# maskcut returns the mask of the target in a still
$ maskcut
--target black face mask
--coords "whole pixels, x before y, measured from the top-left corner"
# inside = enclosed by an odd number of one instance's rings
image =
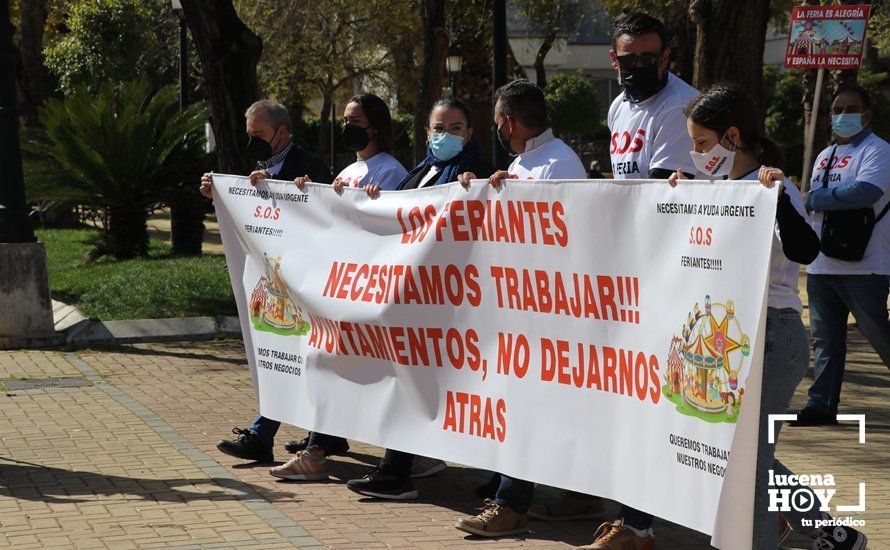
[[[363,150],[367,147],[370,141],[370,138],[366,129],[354,124],[347,124],[342,127],[342,132],[341,136],[344,147],[347,151],[356,152]]]
[[[635,103],[644,101],[650,98],[656,94],[664,87],[666,79],[659,79],[657,66],[649,66],[645,67],[635,67],[627,69],[620,69],[620,83],[624,86],[625,94],[629,101]]]
[[[270,143],[259,137],[255,136],[249,136],[248,142],[246,148],[249,159],[258,163],[264,162],[272,157],[272,148]],[[277,135],[278,131],[277,129],[273,135],[272,139],[273,141]]]
[[[497,127],[496,132],[498,140],[503,149],[507,152],[509,156],[513,157],[518,156],[513,150],[510,144],[510,140],[512,137],[512,133],[510,137],[506,138],[501,134],[501,129]]]

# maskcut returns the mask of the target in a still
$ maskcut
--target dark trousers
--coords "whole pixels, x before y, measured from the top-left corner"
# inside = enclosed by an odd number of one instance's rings
[[[410,476],[414,458],[414,454],[404,452],[391,449],[387,449],[380,465],[388,464],[393,474],[401,478],[408,479]]]
[[[495,500],[499,505],[508,507],[518,513],[523,514],[527,513],[532,501],[534,490],[534,483],[527,481],[514,478],[501,474],[500,479],[500,484],[495,497]]]
[[[280,427],[280,422],[259,415],[254,421],[249,429],[260,441],[269,446],[273,446],[275,436]]]
[[[888,277],[883,275],[808,275],[807,280],[814,354],[815,379],[808,392],[809,398],[807,407],[829,415],[837,414],[844,377],[848,314],[852,313],[859,329],[873,347],[885,365],[890,367],[890,325],[887,308],[888,288]]]
[[[343,442],[345,445],[345,439],[341,437],[328,435],[314,431],[310,433],[307,448],[307,450],[322,450],[327,455],[333,445],[339,442]]]
[[[620,514],[622,517],[624,524],[639,530],[643,530],[644,531],[652,526],[653,522],[653,517],[652,515],[622,504]]]

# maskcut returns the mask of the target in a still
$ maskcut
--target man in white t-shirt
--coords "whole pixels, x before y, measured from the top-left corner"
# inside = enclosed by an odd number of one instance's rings
[[[502,146],[514,159],[507,171],[499,170],[488,179],[494,187],[500,187],[503,179],[537,180],[586,179],[586,172],[582,162],[574,151],[560,139],[555,137],[547,125],[546,100],[540,88],[526,80],[517,80],[500,87],[495,94],[496,102],[494,112],[498,138]],[[479,516],[457,520],[456,528],[477,536],[494,537],[513,535],[528,531],[528,511],[533,495],[534,483],[500,474],[499,484],[494,497]],[[460,183],[465,186],[477,175],[468,172],[459,176]]]
[[[684,110],[698,95],[698,91],[668,71],[670,49],[667,47],[665,27],[657,18],[635,12],[616,21],[613,36],[613,49],[609,53],[612,66],[618,71],[620,83],[624,89],[610,106],[607,120],[611,135],[610,152],[613,179],[667,179],[671,173],[681,170],[691,176],[696,172],[689,153],[693,147],[687,131]]]
[[[885,365],[890,367],[890,329],[887,306],[890,265],[890,216],[882,216],[890,204],[890,144],[872,133],[870,125],[872,114],[868,92],[857,86],[846,86],[835,92],[832,105],[832,129],[837,141],[822,151],[815,161],[809,194],[806,203],[814,230],[822,236],[822,253],[807,267],[807,284],[814,351],[815,380],[808,391],[809,401],[792,425],[816,425],[835,424],[844,374],[848,315],[852,313],[859,329],[874,348]],[[871,209],[877,220],[861,260],[848,261],[827,255],[826,251],[835,255],[822,227],[826,212]]]

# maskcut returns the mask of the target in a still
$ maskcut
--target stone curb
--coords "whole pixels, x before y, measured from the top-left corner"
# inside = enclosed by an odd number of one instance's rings
[[[217,316],[215,317],[204,317],[103,321],[88,319],[82,320],[63,330],[65,344],[70,347],[81,348],[96,345],[107,345],[188,340],[207,340],[224,336],[241,338],[240,324],[237,316]]]

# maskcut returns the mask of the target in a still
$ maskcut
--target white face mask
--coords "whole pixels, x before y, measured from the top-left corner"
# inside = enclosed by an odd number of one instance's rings
[[[705,153],[700,153],[693,151],[690,152],[693,162],[697,170],[709,177],[714,178],[719,178],[729,175],[734,165],[735,150],[729,150],[721,145],[722,139],[709,151]]]

